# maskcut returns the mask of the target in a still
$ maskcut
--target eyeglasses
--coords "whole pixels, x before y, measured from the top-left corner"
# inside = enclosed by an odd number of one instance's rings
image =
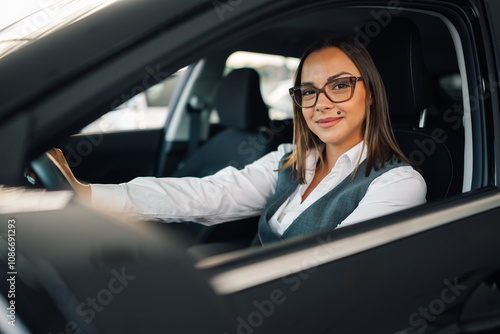
[[[290,88],[289,91],[291,97],[298,107],[303,108],[307,108],[315,106],[317,102],[320,93],[323,92],[328,99],[333,102],[336,103],[344,102],[352,98],[357,80],[358,81],[363,81],[363,77],[344,77],[338,78],[326,82],[324,86],[320,89],[312,85],[308,84],[298,86]]]

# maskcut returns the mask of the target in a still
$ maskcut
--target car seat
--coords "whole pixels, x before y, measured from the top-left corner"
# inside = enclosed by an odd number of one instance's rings
[[[268,109],[261,96],[259,75],[254,69],[248,68],[234,69],[222,81],[216,94],[214,104],[220,120],[218,127],[223,128],[193,152],[185,161],[181,162],[171,176],[180,177],[189,176],[202,177],[212,174],[225,167],[230,165],[237,168],[241,168],[267,153],[276,146],[275,139],[269,132],[270,119],[268,113]]]
[[[417,26],[409,20],[401,19],[394,19],[387,27],[381,30],[380,34],[371,40],[367,47],[382,77],[387,93],[389,105],[389,112],[395,139],[403,152],[415,166],[419,168],[427,184],[427,200],[431,201],[444,198],[461,191],[461,187],[463,164],[463,148],[455,143],[460,140],[454,137],[447,127],[430,127],[425,121],[428,109],[432,107],[433,99],[433,81],[426,69],[420,35]]]
[[[214,104],[219,116],[218,132],[192,153],[170,176],[183,177],[189,176],[202,177],[212,174],[225,167],[230,165],[236,168],[241,168],[276,148],[283,141],[283,137],[289,129],[284,126],[273,126],[269,118],[268,109],[263,100],[260,89],[260,79],[258,74],[254,69],[248,68],[232,70],[222,81],[216,94]],[[222,224],[209,227],[193,223],[183,224],[183,228],[188,230],[189,234],[194,235],[197,243],[243,240],[251,238],[256,232],[257,224],[256,219],[248,219],[234,224]]]

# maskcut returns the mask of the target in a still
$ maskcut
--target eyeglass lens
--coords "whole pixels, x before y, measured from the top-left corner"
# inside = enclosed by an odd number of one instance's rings
[[[340,78],[333,81],[329,83],[324,87],[324,91],[327,96],[334,102],[342,102],[347,100],[351,98],[355,81],[350,78]],[[294,97],[298,104],[302,107],[312,107],[317,101],[320,90],[312,85],[306,85],[294,90]]]

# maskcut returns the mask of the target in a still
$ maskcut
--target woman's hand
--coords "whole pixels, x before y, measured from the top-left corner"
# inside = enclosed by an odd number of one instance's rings
[[[77,194],[83,199],[90,202],[91,196],[91,189],[89,185],[83,184],[76,179],[71,170],[61,150],[59,149],[52,149],[47,152],[49,157],[54,164],[61,172],[70,184],[74,189]]]

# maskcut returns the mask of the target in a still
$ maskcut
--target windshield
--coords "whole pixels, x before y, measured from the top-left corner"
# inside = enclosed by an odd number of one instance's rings
[[[24,18],[0,30],[0,58],[1,58],[12,52],[18,50],[29,43],[41,38],[63,27],[71,24],[109,5],[118,0],[54,0],[46,2],[43,8]]]

